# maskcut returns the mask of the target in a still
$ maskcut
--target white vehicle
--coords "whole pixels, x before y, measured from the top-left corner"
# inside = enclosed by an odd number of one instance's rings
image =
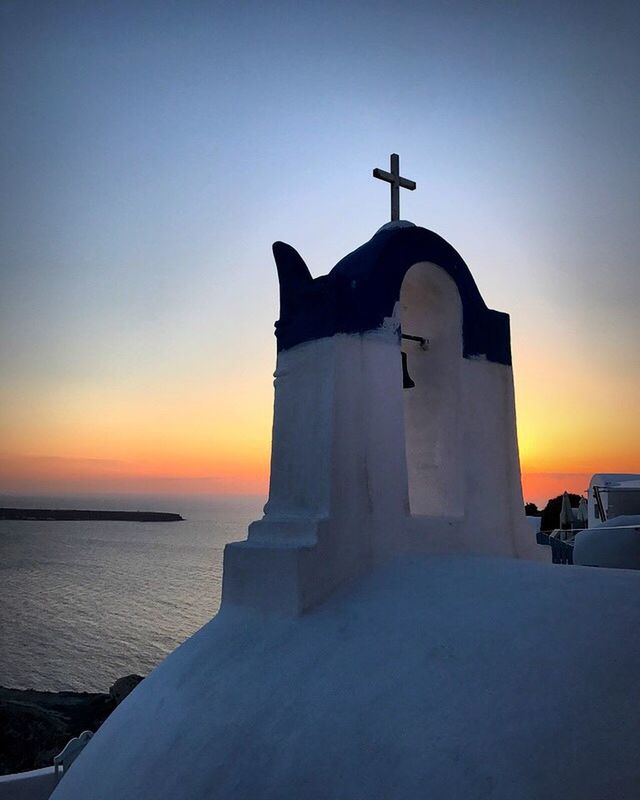
[[[623,516],[640,516],[640,474],[596,474],[591,478],[588,494],[588,528],[592,528],[618,517]]]
[[[640,474],[596,474],[591,479],[588,496],[588,528],[575,536],[574,544],[573,563],[580,565],[640,569]]]

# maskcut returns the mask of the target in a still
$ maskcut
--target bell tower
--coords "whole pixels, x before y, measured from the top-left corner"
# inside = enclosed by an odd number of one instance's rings
[[[223,605],[253,606],[264,612],[296,614],[317,603],[340,584],[388,558],[405,552],[489,554],[508,557],[543,558],[525,519],[518,456],[508,315],[488,309],[461,255],[437,234],[404,221],[385,224],[368,242],[341,260],[327,275],[313,279],[300,255],[289,245],[277,242],[273,248],[279,277],[281,313],[276,326],[277,352],[270,488],[263,518],[250,526],[247,541],[229,544],[225,551]]]

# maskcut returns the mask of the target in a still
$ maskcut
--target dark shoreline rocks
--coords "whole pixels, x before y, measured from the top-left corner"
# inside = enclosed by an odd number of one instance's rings
[[[149,522],[171,522],[184,521],[182,515],[175,513],[160,512],[75,510],[48,509],[0,508],[0,519],[11,520],[77,521],[126,521]]]
[[[107,693],[74,692],[70,691],[53,692],[13,689],[0,687],[0,775],[9,774],[53,765],[53,757],[58,754],[69,740],[85,730],[95,732],[114,709],[142,679],[141,675],[129,675],[116,681]]]

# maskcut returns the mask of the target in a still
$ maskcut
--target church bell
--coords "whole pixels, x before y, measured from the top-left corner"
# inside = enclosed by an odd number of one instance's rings
[[[407,359],[407,354],[401,351],[402,359],[403,388],[406,389],[414,388],[415,384],[408,372]]]

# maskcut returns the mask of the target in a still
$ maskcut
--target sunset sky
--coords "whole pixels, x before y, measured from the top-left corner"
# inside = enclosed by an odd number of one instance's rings
[[[465,258],[488,305],[511,314],[520,449],[526,498],[540,503],[563,489],[583,490],[592,472],[640,472],[640,221],[640,5],[629,2],[266,2],[0,2],[2,69],[0,292],[0,494],[122,493],[265,493],[268,479],[275,349],[272,326],[278,315],[277,279],[269,247],[278,238],[299,248],[314,275],[324,274],[345,254],[366,240],[388,219],[388,187],[371,178],[372,167],[388,168],[389,152],[400,153],[402,173],[418,182],[417,192],[402,192],[402,216],[443,235]]]

